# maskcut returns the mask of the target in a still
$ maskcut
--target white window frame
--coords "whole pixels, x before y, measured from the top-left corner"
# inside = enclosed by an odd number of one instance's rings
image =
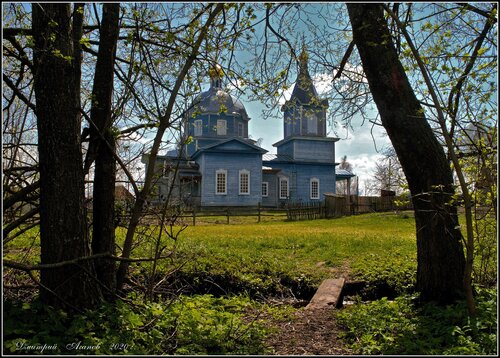
[[[217,135],[223,136],[227,135],[227,121],[223,119],[218,119],[217,122]]]
[[[310,181],[310,199],[312,200],[316,200],[320,199],[320,180],[317,178],[311,178]],[[314,193],[313,186],[313,184],[317,184],[316,193]],[[317,195],[312,195],[315,194]]]
[[[262,182],[262,197],[268,197],[269,195],[269,183],[267,182]]]
[[[215,182],[215,195],[227,195],[227,170],[221,169],[217,170],[216,169]],[[223,183],[221,183],[224,187],[224,191],[219,191],[219,175],[222,175],[220,174],[224,175]]]
[[[279,199],[288,199],[289,197],[289,179],[285,177],[280,177],[279,180]],[[282,187],[283,183],[286,183],[286,196],[283,196],[283,189]]]
[[[203,124],[202,126],[203,121],[200,119],[194,121],[194,136],[202,136],[203,134]]]
[[[244,169],[239,171],[239,195],[250,195],[250,171]],[[242,185],[243,187],[244,182],[242,179],[245,174],[247,177],[247,184],[246,182],[247,189],[246,187],[247,191],[246,192],[242,190]]]

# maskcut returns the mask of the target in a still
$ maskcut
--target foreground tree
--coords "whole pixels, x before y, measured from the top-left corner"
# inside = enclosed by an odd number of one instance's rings
[[[89,170],[91,164],[95,159],[95,168],[93,192],[93,225],[92,248],[93,254],[115,254],[115,196],[116,166],[115,153],[116,149],[115,136],[112,130],[112,98],[114,83],[114,63],[116,54],[119,29],[120,3],[103,4],[103,14],[99,34],[100,39],[95,71],[92,98],[92,104],[90,118],[90,141],[85,162],[85,171]],[[113,297],[116,284],[116,263],[110,258],[100,258],[95,263],[97,278],[107,289],[105,293],[107,297]]]
[[[83,5],[76,4],[72,12],[70,4],[33,4],[32,12],[33,16],[34,60],[34,88],[35,92],[40,176],[40,220],[41,264],[46,265],[79,259],[90,255],[90,246],[84,202],[84,181],[80,134],[80,68],[81,46],[79,41],[82,35],[83,13]],[[67,306],[75,308],[94,307],[101,300],[101,293],[95,280],[92,262],[87,260],[68,265],[41,270],[41,298],[46,303],[58,306]]]
[[[458,225],[457,209],[452,199],[455,193],[452,172],[443,149],[424,115],[424,111],[411,86],[393,43],[382,5],[378,4],[354,4],[347,4],[353,33],[353,38],[359,53],[372,95],[377,106],[383,125],[387,132],[405,173],[414,205],[417,230],[417,289],[421,294],[421,299],[425,301],[436,301],[440,303],[448,303],[464,297],[464,273],[465,261],[462,243],[463,238]]]

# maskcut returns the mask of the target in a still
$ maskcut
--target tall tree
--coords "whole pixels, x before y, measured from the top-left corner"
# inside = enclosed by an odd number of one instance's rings
[[[80,136],[80,73],[81,50],[79,41],[82,35],[83,13],[83,5],[76,4],[72,12],[70,4],[45,4],[37,3],[32,5],[32,24],[34,43],[34,84],[38,133],[38,145],[40,176],[40,220],[41,264],[43,265],[78,259],[90,255],[90,246],[84,202],[84,182]],[[76,264],[41,270],[41,297],[44,302],[57,306],[94,307],[102,297],[94,278],[93,264],[89,261],[82,261]]]
[[[424,111],[415,95],[396,51],[381,4],[359,4],[351,3],[347,5],[353,33],[353,38],[359,53],[372,95],[376,104],[384,127],[398,156],[408,181],[414,207],[417,231],[417,290],[421,292],[421,300],[448,303],[464,297],[464,268],[465,261],[462,243],[463,238],[458,227],[457,209],[453,201],[454,190],[452,172],[443,149],[424,115]]]
[[[120,3],[105,3],[103,8],[99,34],[99,47],[95,69],[90,120],[90,140],[85,163],[85,172],[89,170],[91,164],[95,159],[95,168],[93,192],[93,227],[92,246],[93,254],[109,253],[115,255],[115,211],[114,207],[115,199],[116,166],[115,155],[115,138],[112,128],[112,98],[114,83],[114,64],[116,53],[119,28]],[[116,264],[111,258],[99,258],[95,264],[97,279],[107,287],[106,296],[113,296],[116,283]]]

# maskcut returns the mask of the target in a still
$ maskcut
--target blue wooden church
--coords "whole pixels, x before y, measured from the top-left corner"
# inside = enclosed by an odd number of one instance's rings
[[[326,112],[329,101],[320,99],[308,71],[306,51],[301,51],[298,77],[290,99],[281,107],[284,114],[284,138],[273,145],[277,150],[277,154],[268,154],[266,150],[258,146],[248,135],[248,123],[250,119],[242,102],[222,89],[220,66],[211,72],[211,84],[209,90],[198,95],[186,115],[184,134],[192,140],[186,145],[157,158],[158,177],[155,194],[151,202],[174,201],[196,207],[233,206],[252,206],[281,207],[290,202],[321,202],[324,193],[335,193],[337,180],[349,179],[355,175],[344,170],[336,174],[335,143],[339,138],[326,137]],[[143,156],[143,162],[148,166],[148,156]]]

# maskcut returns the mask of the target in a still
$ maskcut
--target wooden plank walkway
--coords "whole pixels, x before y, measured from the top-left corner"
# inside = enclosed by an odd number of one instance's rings
[[[330,307],[334,308],[340,306],[341,304],[340,300],[342,296],[342,292],[345,282],[345,278],[339,278],[337,279],[328,279],[324,280],[313,297],[309,303],[305,308],[307,310],[318,309]]]

